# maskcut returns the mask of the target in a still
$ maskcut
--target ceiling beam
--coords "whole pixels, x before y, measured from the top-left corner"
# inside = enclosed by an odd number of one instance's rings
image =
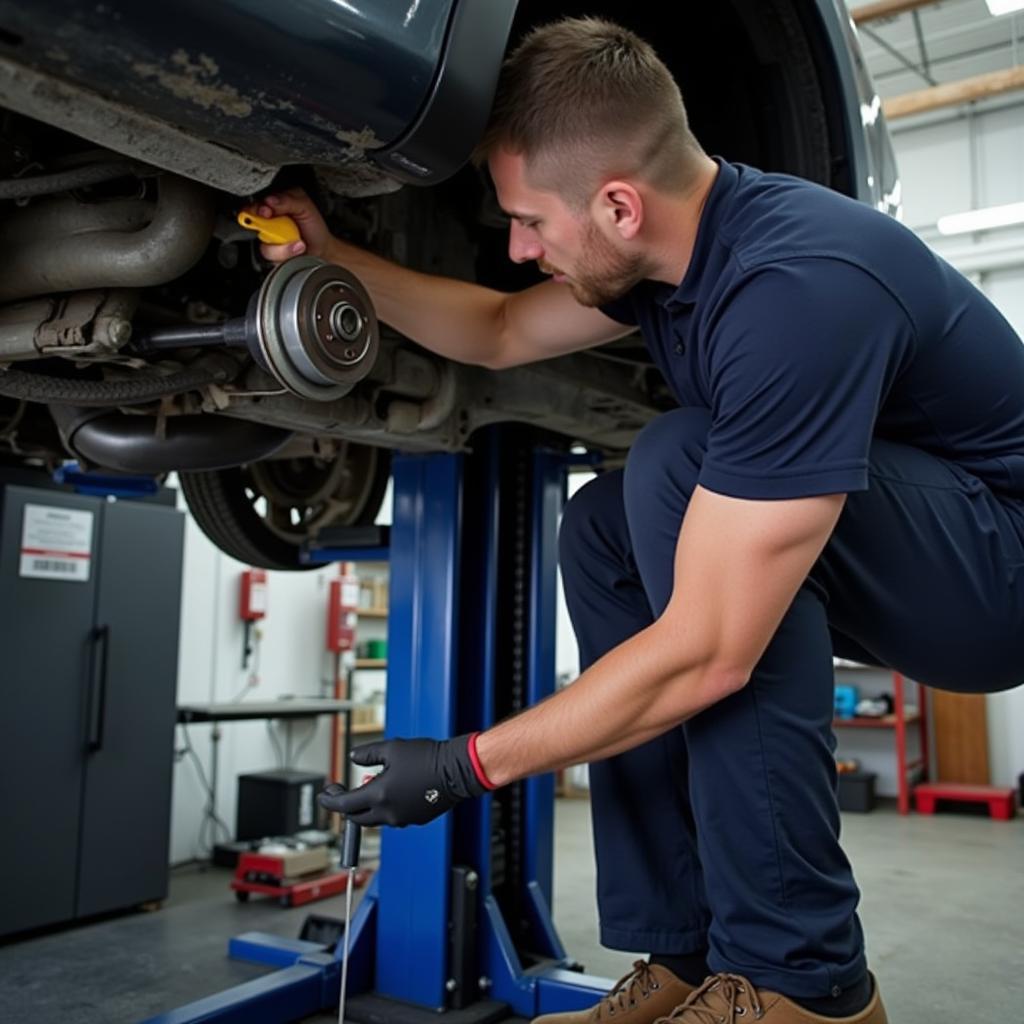
[[[883,102],[885,117],[891,120],[940,108],[969,102],[1024,88],[1024,66],[1018,66],[1010,69],[992,72],[957,81],[915,91],[890,98]]]
[[[850,10],[850,15],[856,24],[892,17],[910,11],[939,2],[939,0],[876,0],[876,2],[865,4]]]
[[[930,86],[935,86],[939,84],[926,68],[917,65],[900,51],[889,43],[880,35],[866,26],[861,29],[864,35],[885,51],[908,70],[921,78]]]

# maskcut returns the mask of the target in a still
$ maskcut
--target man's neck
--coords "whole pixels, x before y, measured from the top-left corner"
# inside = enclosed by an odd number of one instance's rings
[[[649,223],[651,228],[650,247],[653,263],[650,279],[678,286],[683,279],[690,265],[702,214],[720,168],[710,158],[702,157],[700,170],[691,189],[678,196],[659,194],[654,209],[649,211]]]

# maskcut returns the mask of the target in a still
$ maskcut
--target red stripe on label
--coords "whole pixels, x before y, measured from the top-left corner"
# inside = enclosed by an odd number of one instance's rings
[[[73,552],[34,548],[22,548],[20,552],[24,555],[30,555],[61,558],[74,558],[87,560],[91,558],[91,553]]]

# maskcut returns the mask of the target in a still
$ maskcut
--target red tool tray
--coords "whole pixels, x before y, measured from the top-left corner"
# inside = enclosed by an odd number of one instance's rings
[[[242,853],[239,858],[230,886],[235,892],[236,899],[245,902],[252,893],[275,897],[283,907],[298,906],[344,892],[347,884],[348,870],[322,872],[306,876],[292,882],[275,884],[271,880],[276,876],[279,880],[285,863],[280,856],[252,853]],[[370,871],[357,868],[353,882],[355,888],[363,887],[369,877]],[[249,880],[255,875],[262,876],[260,881]]]

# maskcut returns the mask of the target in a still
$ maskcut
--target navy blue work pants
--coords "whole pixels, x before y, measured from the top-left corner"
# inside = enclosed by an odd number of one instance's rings
[[[850,494],[834,533],[744,689],[652,742],[590,766],[602,944],[615,949],[684,954],[710,946],[709,966],[797,998],[821,997],[857,982],[866,970],[862,932],[856,913],[859,896],[849,862],[840,847],[833,732],[833,654],[903,671],[910,678],[953,690],[987,691],[1008,688],[1024,680],[1024,507],[997,496],[960,468],[914,448],[876,440],[870,452],[870,489]],[[631,450],[625,470],[601,474],[578,491],[566,508],[559,540],[567,602],[585,668],[659,616],[673,587],[673,560],[680,524],[699,475],[710,419],[705,410],[679,408],[648,424]]]

